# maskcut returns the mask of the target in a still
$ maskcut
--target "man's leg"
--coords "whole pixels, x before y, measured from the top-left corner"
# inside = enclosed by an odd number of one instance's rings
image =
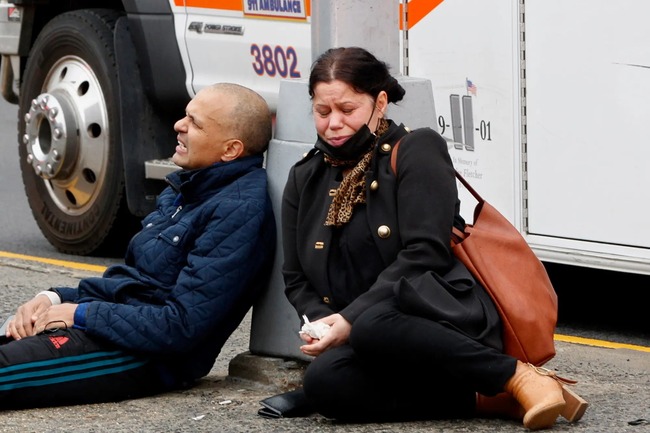
[[[0,346],[0,409],[82,404],[114,401],[145,396],[164,391],[161,380],[155,368],[151,366],[148,358],[131,355],[110,345],[104,344],[88,337],[85,332],[75,329],[66,329],[41,334],[5,344]]]

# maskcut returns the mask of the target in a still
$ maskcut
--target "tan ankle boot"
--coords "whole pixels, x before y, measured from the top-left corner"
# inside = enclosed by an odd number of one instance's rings
[[[574,392],[570,390],[566,385],[562,385],[563,396],[565,400],[566,404],[565,408],[561,414],[562,416],[570,422],[575,422],[581,419],[585,412],[588,406],[588,402]]]
[[[505,390],[514,397],[524,410],[523,424],[527,429],[536,430],[551,427],[556,421],[559,415],[564,411],[566,405],[560,383],[548,375],[542,373],[548,370],[535,369],[532,365],[517,361],[517,366],[514,374],[505,385]]]
[[[522,421],[525,414],[525,409],[509,394],[505,392],[489,397],[477,393],[476,408],[476,413],[478,417],[487,418],[493,418],[508,419]]]

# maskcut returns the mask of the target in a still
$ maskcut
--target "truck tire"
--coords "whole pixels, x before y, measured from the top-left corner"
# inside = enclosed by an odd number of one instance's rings
[[[115,57],[113,35],[116,20],[121,16],[119,11],[90,9],[69,12],[56,16],[40,32],[29,54],[22,80],[19,105],[19,153],[23,182],[30,207],[39,228],[50,243],[60,252],[79,255],[123,255],[125,244],[137,228],[137,219],[128,212],[125,196],[125,186],[120,135],[120,106],[118,74]]]

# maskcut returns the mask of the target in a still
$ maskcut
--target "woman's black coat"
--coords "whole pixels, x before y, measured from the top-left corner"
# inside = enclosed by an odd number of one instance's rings
[[[337,169],[325,163],[321,152],[313,150],[290,170],[284,192],[282,210],[282,226],[284,257],[283,272],[287,297],[299,314],[314,320],[338,312],[351,323],[372,304],[396,296],[404,312],[425,316],[449,325],[477,339],[484,338],[498,328],[498,316],[488,295],[453,254],[450,245],[451,228],[455,221],[460,222],[458,194],[454,170],[445,139],[430,128],[422,128],[409,132],[404,126],[391,123],[391,127],[379,140],[375,148],[370,168],[366,174],[367,210],[368,223],[385,266],[371,288],[339,311],[335,311],[328,285],[328,256],[333,229],[324,225],[332,193],[338,186]],[[391,152],[400,139],[396,175],[390,167]],[[490,341],[491,345],[500,345],[499,341]]]

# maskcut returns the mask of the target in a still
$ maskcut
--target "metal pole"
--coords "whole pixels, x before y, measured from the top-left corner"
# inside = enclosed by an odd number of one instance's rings
[[[331,47],[350,46],[359,46],[365,48],[390,65],[392,71],[397,74],[400,69],[399,34],[399,0],[336,0],[330,1],[312,0],[312,60],[316,60],[318,56]]]

